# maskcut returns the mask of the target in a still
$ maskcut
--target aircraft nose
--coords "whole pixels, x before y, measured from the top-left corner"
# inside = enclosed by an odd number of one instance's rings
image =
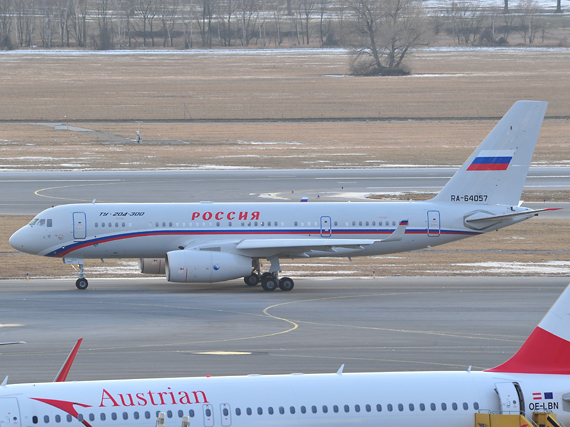
[[[17,231],[11,236],[9,240],[9,244],[15,249],[22,252],[26,252],[25,235],[24,237],[25,232],[23,228]]]

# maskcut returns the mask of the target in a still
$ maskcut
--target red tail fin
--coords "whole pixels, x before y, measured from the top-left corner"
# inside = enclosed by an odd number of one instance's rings
[[[570,285],[569,285],[548,312],[516,354],[504,363],[494,368],[486,370],[486,372],[493,372],[570,375]]]

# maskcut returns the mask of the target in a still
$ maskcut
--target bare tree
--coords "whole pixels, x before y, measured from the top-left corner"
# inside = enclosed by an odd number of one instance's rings
[[[250,42],[255,36],[255,32],[257,25],[257,18],[258,20],[261,5],[259,0],[238,0],[236,13],[239,19],[242,46],[249,46]]]
[[[124,36],[126,40],[126,44],[129,49],[132,45],[132,36],[131,34],[132,20],[135,14],[135,0],[118,0],[118,7],[120,11],[122,19],[124,19]]]
[[[457,42],[459,44],[463,43],[468,44],[475,44],[477,37],[482,31],[485,16],[482,12],[481,7],[478,2],[469,2],[471,1],[460,2],[452,1],[450,6],[447,9],[447,13],[451,20],[452,24],[452,31],[453,37]]]
[[[147,45],[147,32],[149,28],[154,46],[154,36],[152,33],[152,22],[156,15],[155,0],[136,0],[135,7],[135,13],[139,20],[139,23],[142,23],[143,35],[143,46],[146,47]]]
[[[539,14],[539,10],[537,2],[534,0],[520,0],[517,6],[520,11],[518,15],[519,26],[518,24],[519,31],[525,43],[533,44],[536,36],[542,25],[542,20]]]
[[[102,50],[109,50],[114,48],[114,37],[113,28],[111,20],[110,7],[110,0],[99,0],[96,6],[96,13],[99,31],[99,35],[98,39],[93,37],[95,49]]]
[[[176,21],[177,16],[180,9],[180,4],[178,0],[160,0],[160,16],[162,24],[163,30],[164,41],[163,42],[163,47],[169,46],[173,48],[173,32],[175,27]]]
[[[214,13],[213,0],[201,0],[201,13],[197,18],[197,22],[200,32],[202,43],[202,47],[212,47],[212,21]]]
[[[12,24],[13,16],[13,4],[12,0],[0,0],[0,49],[12,49],[13,47],[10,36]]]
[[[310,25],[311,17],[314,12],[316,5],[316,0],[300,0],[299,2],[300,9],[299,7],[301,17],[305,21],[304,26],[305,35],[304,38],[306,40],[306,44],[310,44]]]
[[[72,21],[73,25],[74,35],[78,47],[85,47],[87,38],[88,28],[87,19],[88,9],[88,5],[87,0],[70,0],[70,17]],[[69,39],[68,44],[69,46]]]
[[[364,44],[356,48],[352,58],[351,69],[354,74],[371,75],[399,75],[407,73],[403,66],[403,62],[410,49],[427,43],[428,27],[422,4],[417,0],[349,0],[349,7],[353,14],[357,32],[363,37]]]

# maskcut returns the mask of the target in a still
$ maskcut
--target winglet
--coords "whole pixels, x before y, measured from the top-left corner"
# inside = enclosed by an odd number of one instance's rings
[[[567,356],[570,352],[570,314],[568,310],[570,306],[570,284],[554,304],[549,311],[515,355],[499,366],[486,370],[490,372],[570,375],[570,361]]]
[[[3,387],[7,385],[9,376],[6,376],[2,383],[0,385],[1,386]]]
[[[338,371],[335,373],[338,375],[342,375],[344,368],[344,366],[346,365],[342,364]]]
[[[405,234],[405,231],[409,223],[409,219],[404,219],[406,220],[402,220],[392,234],[385,239],[379,240],[379,242],[390,242],[401,241]]]
[[[66,379],[70,370],[76,355],[82,342],[82,337],[77,342],[64,363],[53,382],[64,382]]]

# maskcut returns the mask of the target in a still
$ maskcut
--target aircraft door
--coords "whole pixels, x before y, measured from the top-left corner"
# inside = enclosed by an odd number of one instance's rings
[[[20,418],[20,414],[18,402],[16,398],[0,398],[0,427],[21,427]]]
[[[231,426],[231,409],[229,404],[222,403],[220,406],[221,416],[221,424],[223,427],[227,427]]]
[[[518,391],[517,388],[518,384],[510,382],[495,383],[495,390],[497,393],[499,398],[501,409],[501,414],[513,414],[524,413],[524,408],[521,407],[521,400],[519,396],[520,386]]]
[[[74,239],[86,239],[86,214],[82,212],[74,212],[73,215],[73,235]]]
[[[331,237],[332,232],[331,225],[331,218],[328,216],[322,216],[320,219],[321,230],[320,231],[321,237]]]
[[[214,425],[214,421],[213,406],[210,404],[204,404],[203,407],[204,423],[204,427],[213,427]]]
[[[428,237],[436,237],[440,235],[440,212],[438,211],[428,211],[427,214],[428,226],[427,233]]]

